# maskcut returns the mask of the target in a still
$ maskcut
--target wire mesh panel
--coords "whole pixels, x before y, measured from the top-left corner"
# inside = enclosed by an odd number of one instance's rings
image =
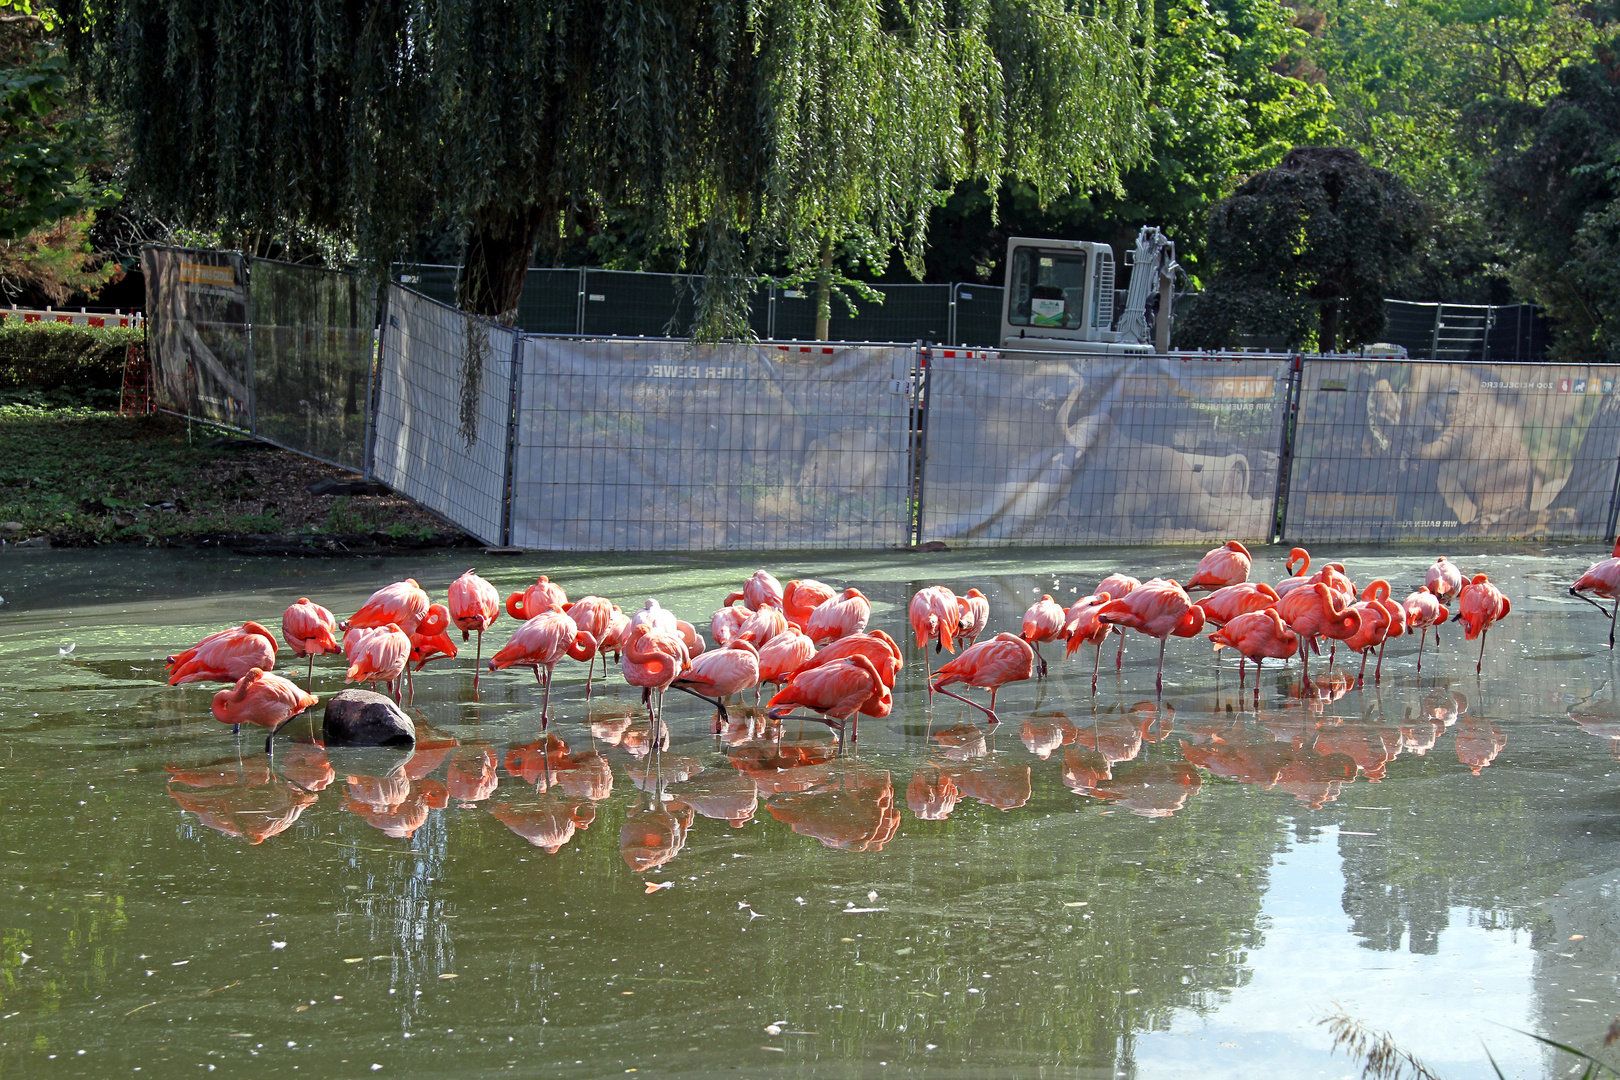
[[[1270,540],[1272,533],[1279,453],[1288,392],[1288,360],[1211,360],[1140,357],[1080,357],[1040,361],[933,358],[929,364],[921,540],[983,545],[1175,542],[1233,538]]]
[[[856,314],[851,317],[849,305],[837,296],[832,297],[828,339],[838,341],[946,342],[949,336],[950,296],[953,285],[886,284],[871,286],[885,298],[882,303],[867,301],[850,291]],[[775,338],[779,340],[814,340],[816,303],[816,287],[812,285],[778,291],[776,301]]]
[[[364,470],[369,407],[369,380],[373,356],[373,305],[356,275],[266,260],[254,260],[251,293],[255,433],[263,439],[358,472]]]
[[[949,343],[957,345],[995,347],[1000,344],[1001,317],[1004,289],[999,286],[963,283],[955,286],[956,294],[955,328]]]
[[[909,461],[914,349],[886,346],[779,348],[732,344],[693,347],[671,342],[526,338],[513,487],[512,544],[552,550],[714,550],[806,548],[877,548],[905,542],[909,531]]]
[[[517,331],[473,317],[397,285],[391,285],[378,374],[377,414],[373,469],[377,479],[443,517],[485,543],[502,544],[513,366]]]
[[[683,337],[691,333],[695,301],[703,279],[689,275],[590,270],[585,276],[584,334],[611,336]]]
[[[1620,444],[1620,370],[1616,367],[1307,360],[1304,364],[1284,533],[1290,540],[1386,541],[1470,537],[1595,539],[1605,536]]]
[[[158,407],[243,428],[251,428],[251,366],[247,335],[248,317],[246,262],[239,253],[155,246],[142,247],[142,263],[147,287],[149,352],[153,375],[153,396]]]

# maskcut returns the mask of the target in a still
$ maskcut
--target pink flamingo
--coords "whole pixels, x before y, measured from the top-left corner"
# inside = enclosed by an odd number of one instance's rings
[[[1273,589],[1280,597],[1285,596],[1291,591],[1308,583],[1315,584],[1309,577],[1311,562],[1311,557],[1308,551],[1301,547],[1293,547],[1285,563],[1286,572],[1290,575],[1278,581]]]
[[[195,647],[166,658],[168,681],[170,686],[199,681],[236,682],[254,668],[273,670],[277,647],[273,634],[259,623],[251,622],[206,636]]]
[[[933,640],[936,654],[942,647],[954,655],[955,651],[954,639],[960,624],[961,610],[956,597],[948,588],[941,586],[928,586],[917,591],[911,599],[908,610],[909,622],[914,632],[917,650],[925,657],[925,669],[931,674],[931,663],[926,645]]]
[[[764,569],[758,569],[753,573],[740,592],[729,593],[724,602],[728,606],[741,599],[748,611],[756,611],[763,606],[783,608],[784,588],[776,578]]]
[[[1000,723],[994,708],[996,692],[1009,682],[1028,680],[1033,675],[1035,654],[1029,642],[1023,638],[1009,633],[1001,633],[991,640],[975,644],[947,663],[933,676],[931,690],[968,704],[984,713],[991,724]],[[954,682],[990,691],[990,704],[988,708],[944,688]]]
[[[712,617],[710,627],[715,643],[720,647],[726,646],[748,619],[750,614],[746,609],[738,608],[732,603],[715,611]]]
[[[787,630],[776,636],[759,650],[760,683],[772,683],[779,688],[788,681],[792,673],[816,655],[815,644],[797,627],[790,626]]]
[[[729,721],[724,699],[760,685],[762,671],[760,653],[749,640],[738,638],[723,649],[706,653],[692,660],[689,669],[671,684],[673,688],[714,704],[718,711],[718,721],[722,724]]]
[[[1066,621],[1066,610],[1056,603],[1050,595],[1043,594],[1040,600],[1027,609],[1022,621],[1021,637],[1033,645],[1033,653],[1038,663],[1037,678],[1045,678],[1047,671],[1047,664],[1039,649],[1039,644],[1044,641],[1050,642],[1061,638]]]
[[[1162,694],[1162,668],[1165,644],[1169,636],[1192,637],[1199,633],[1206,621],[1203,610],[1194,606],[1190,598],[1174,579],[1154,579],[1134,589],[1127,595],[1104,606],[1098,615],[1099,621],[1136,630],[1161,641],[1156,687]]]
[[[1299,650],[1299,638],[1284,622],[1276,608],[1239,613],[1209,636],[1218,650],[1224,646],[1235,648],[1244,659],[1255,662],[1257,669],[1255,701],[1258,706],[1261,680],[1262,662],[1266,657],[1287,660]]]
[[[508,614],[516,620],[525,621],[547,611],[560,611],[568,602],[566,591],[541,574],[535,584],[522,591],[511,593],[505,603]]]
[[[644,703],[648,704],[652,739],[657,745],[662,734],[662,703],[664,691],[691,667],[690,655],[685,643],[677,633],[667,632],[647,623],[634,625],[626,642],[621,665],[622,672],[628,684],[642,688]]]
[[[1429,628],[1434,627],[1438,646],[1439,642],[1438,627],[1446,622],[1450,616],[1449,611],[1427,585],[1408,595],[1403,604],[1408,630],[1415,628],[1420,630],[1420,646],[1417,659],[1417,670],[1421,672],[1422,653]]]
[[[448,609],[452,622],[461,630],[464,643],[473,631],[478,634],[474,668],[475,684],[482,664],[481,657],[482,635],[497,619],[502,608],[499,594],[492,584],[477,574],[475,570],[470,569],[448,585]]]
[[[839,596],[825,601],[812,612],[807,622],[806,631],[813,641],[817,643],[863,632],[870,618],[871,610],[869,601],[858,589],[848,588]]]
[[[1486,574],[1479,573],[1469,582],[1463,585],[1459,595],[1459,610],[1455,620],[1465,623],[1465,639],[1470,641],[1478,637],[1481,641],[1480,655],[1476,665],[1476,675],[1482,671],[1485,636],[1490,626],[1510,613],[1511,605],[1508,599],[1488,578]]]
[[[1383,653],[1389,638],[1401,636],[1405,631],[1405,609],[1390,599],[1388,581],[1376,578],[1363,591],[1361,601],[1351,606],[1360,616],[1360,624],[1355,633],[1345,640],[1347,649],[1362,654],[1362,661],[1356,685],[1361,686],[1364,681],[1364,667],[1369,654],[1375,647],[1378,652],[1378,662],[1375,668],[1375,684],[1381,681],[1381,664]]]
[[[318,699],[287,679],[253,668],[230,688],[219,691],[212,700],[210,711],[219,722],[233,724],[233,733],[239,733],[241,723],[251,723],[271,729],[266,739],[266,754],[270,753],[273,737],[287,721],[317,704]]]
[[[396,624],[391,623],[381,627],[352,627],[346,631],[343,643],[345,656],[350,662],[345,678],[345,682],[386,682],[398,698],[400,692],[398,683],[409,662],[411,647],[410,637]]]
[[[1247,582],[1220,588],[1195,603],[1204,611],[1207,623],[1217,627],[1223,626],[1239,615],[1264,610],[1278,603],[1280,598],[1272,586],[1263,582]]]
[[[767,703],[767,718],[777,721],[801,706],[821,714],[823,721],[838,732],[841,741],[848,725],[850,741],[858,741],[858,717],[863,714],[877,718],[887,717],[892,708],[892,696],[872,662],[865,655],[856,655],[797,672]]]
[[[393,624],[407,635],[415,631],[418,622],[426,615],[430,602],[426,592],[421,589],[415,579],[408,578],[377,590],[351,618],[340,624],[342,629],[382,627]]]
[[[1096,692],[1102,645],[1110,634],[1116,632],[1116,628],[1099,620],[1098,615],[1111,598],[1104,593],[1081,598],[1066,611],[1063,632],[1067,642],[1066,655],[1072,656],[1082,645],[1095,645],[1096,651],[1091,691]]]
[[[817,607],[837,594],[837,590],[821,582],[811,579],[791,580],[783,589],[781,605],[789,623],[802,631],[806,629],[810,615]]]
[[[1252,565],[1252,558],[1247,548],[1240,542],[1233,540],[1205,554],[1186,587],[1188,591],[1217,589],[1246,582]]]
[[[317,655],[341,653],[341,645],[335,638],[338,628],[336,618],[330,610],[305,598],[300,599],[285,610],[282,622],[282,637],[296,657],[309,657],[309,668],[306,679],[312,686],[313,659]]]
[[[965,595],[957,597],[959,612],[958,621],[959,637],[966,647],[971,647],[983,633],[987,626],[990,613],[989,601],[979,589],[971,587]]]
[[[1611,650],[1615,647],[1615,620],[1620,611],[1620,538],[1617,538],[1611,557],[1594,564],[1569,588],[1570,594],[1593,604],[1602,612],[1602,606],[1589,599],[1585,593],[1615,602],[1610,612],[1611,624],[1609,646]]]
[[[1458,593],[1465,583],[1460,570],[1444,556],[1439,556],[1426,572],[1426,585],[1435,595],[1443,600]]]
[[[410,660],[416,662],[418,672],[431,659],[456,657],[458,650],[447,634],[451,621],[449,612],[445,605],[434,604],[429,607],[427,615],[421,620],[415,632],[409,635],[411,644]]]
[[[594,668],[596,654],[601,651],[599,643],[607,638],[613,627],[616,608],[608,599],[599,596],[590,595],[576,599],[563,607],[563,613],[573,620],[578,630],[587,633],[596,647],[588,658],[586,696],[588,702],[592,696]],[[604,677],[606,677],[606,659],[604,655]]]
[[[584,662],[595,656],[597,649],[596,641],[578,626],[571,617],[560,611],[545,611],[527,620],[516,630],[506,645],[491,658],[487,669],[492,672],[514,666],[528,666],[534,670],[536,680],[543,688],[541,720],[542,730],[547,727],[549,720],[549,694],[555,667],[566,656]]]
[[[861,654],[869,660],[886,687],[892,689],[897,675],[903,665],[902,652],[896,641],[880,629],[839,638],[817,652],[795,670],[793,674]]]
[[[1311,683],[1308,670],[1308,657],[1304,645],[1319,654],[1316,639],[1324,635],[1338,641],[1350,638],[1360,627],[1361,615],[1344,603],[1342,596],[1324,582],[1319,581],[1307,588],[1297,588],[1284,595],[1277,607],[1279,614],[1301,641],[1300,655],[1304,666],[1304,687],[1309,690]]]
[[[1102,579],[1093,590],[1093,595],[1100,596],[1105,595],[1112,599],[1120,599],[1141,585],[1140,580],[1116,571]],[[1116,655],[1116,672],[1122,670],[1125,635],[1122,629],[1113,626],[1112,630],[1118,637],[1118,647]]]

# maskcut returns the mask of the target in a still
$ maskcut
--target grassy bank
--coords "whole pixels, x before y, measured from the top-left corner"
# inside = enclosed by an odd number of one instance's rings
[[[273,447],[221,437],[225,432],[163,414],[129,417],[91,407],[51,405],[36,396],[0,400],[0,518],[7,541],[44,537],[57,546],[108,543],[180,544],[272,536],[278,544],[333,550],[356,546],[418,546],[458,542],[462,537],[436,518],[397,496],[314,496],[305,491],[309,483],[326,478],[351,478],[351,474]]]

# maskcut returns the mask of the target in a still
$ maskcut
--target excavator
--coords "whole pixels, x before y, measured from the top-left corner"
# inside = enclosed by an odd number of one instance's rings
[[[1177,268],[1174,243],[1157,227],[1143,226],[1126,263],[1131,271],[1124,309],[1115,320],[1115,264],[1111,245],[1098,242],[1009,237],[1000,335],[1002,355],[1035,359],[1044,354],[1147,355],[1169,352],[1173,278]]]

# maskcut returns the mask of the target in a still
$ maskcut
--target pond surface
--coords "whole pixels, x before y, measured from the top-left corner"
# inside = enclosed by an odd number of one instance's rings
[[[981,589],[992,598],[992,630],[1012,629],[1042,591],[1067,604],[1111,570],[1187,577],[1200,552],[1183,549],[521,559],[451,555],[347,561],[249,559],[189,552],[6,551],[0,567],[0,1077],[389,1076],[1200,1077],[1353,1075],[1318,1022],[1337,1007],[1394,1037],[1444,1077],[1507,1076],[1557,1076],[1569,1068],[1515,1028],[1595,1049],[1619,1006],[1619,706],[1605,620],[1562,592],[1603,551],[1572,546],[1453,549],[1465,571],[1487,570],[1513,600],[1513,614],[1489,635],[1482,677],[1454,626],[1416,672],[1414,644],[1392,643],[1380,685],[1301,697],[1298,665],[1266,674],[1259,707],[1203,639],[1170,641],[1162,702],[1154,701],[1155,643],[1136,635],[1093,697],[1086,653],[998,695],[999,728],[948,698],[927,709],[922,658],[910,649],[891,718],[863,721],[856,747],[840,756],[826,727],[791,719],[775,732],[741,718],[716,737],[706,705],[669,696],[670,746],[653,754],[638,696],[615,673],[587,704],[581,665],[560,666],[548,740],[539,731],[539,689],[526,671],[471,678],[471,659],[436,663],[417,677],[412,709],[425,736],[412,757],[319,748],[295,721],[270,762],[252,731],[238,741],[208,714],[213,684],[165,687],[162,658],[249,617],[277,628],[284,606],[305,594],[347,616],[380,584],[413,575],[436,597],[471,563],[507,593],[546,572],[575,595],[605,594],[629,609],[651,595],[699,626],[756,565],[864,590],[878,625],[904,641],[906,600],[922,583]],[[1336,550],[1358,582],[1385,575],[1404,597],[1436,552],[1403,548]],[[316,662],[315,693],[341,689],[341,663]],[[1257,552],[1255,578],[1277,580],[1285,550]],[[503,615],[483,649],[487,657],[516,625]]]

